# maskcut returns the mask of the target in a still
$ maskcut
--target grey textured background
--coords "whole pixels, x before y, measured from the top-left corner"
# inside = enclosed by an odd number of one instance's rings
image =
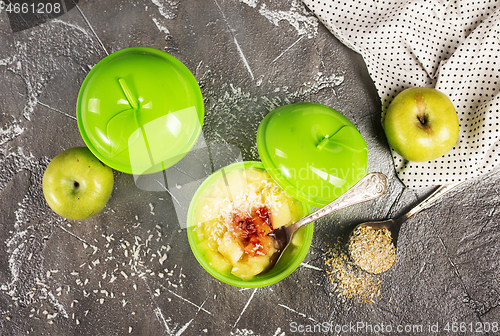
[[[57,17],[25,17],[24,24],[14,22],[4,9],[0,14],[0,335],[294,335],[292,323],[305,326],[329,322],[341,325],[364,323],[399,326],[422,324],[425,332],[400,334],[430,334],[428,326],[438,323],[441,336],[446,323],[464,323],[475,328],[482,323],[500,323],[499,220],[500,177],[498,170],[461,186],[406,223],[400,236],[398,263],[381,279],[381,296],[370,303],[338,295],[329,282],[322,256],[329,240],[339,234],[341,226],[400,215],[431,191],[407,191],[397,179],[380,122],[380,102],[361,57],[338,42],[298,0],[181,0],[102,1],[98,0],[64,1],[65,14]],[[49,160],[67,148],[84,145],[75,120],[75,108],[79,87],[92,66],[109,53],[131,46],[147,46],[167,51],[183,62],[194,74],[204,94],[206,113],[204,131],[207,142],[238,146],[244,160],[259,160],[255,140],[258,124],[271,109],[291,102],[312,101],[331,106],[347,116],[361,132],[369,146],[369,170],[385,172],[392,181],[388,193],[376,201],[343,210],[316,223],[313,245],[302,266],[282,282],[265,288],[244,290],[220,283],[203,270],[191,253],[186,234],[177,223],[173,202],[167,193],[143,191],[136,187],[132,176],[115,171],[115,189],[106,210],[86,221],[66,221],[52,212],[43,199],[41,180]],[[345,335],[373,334],[349,329]],[[466,335],[478,333],[468,331],[456,333]]]

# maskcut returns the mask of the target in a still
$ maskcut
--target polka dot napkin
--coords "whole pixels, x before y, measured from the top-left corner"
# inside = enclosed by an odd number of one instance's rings
[[[388,105],[397,93],[408,87],[419,86],[434,87],[448,95],[456,108],[460,123],[459,139],[454,148],[441,158],[432,161],[420,163],[408,162],[392,150],[395,167],[399,177],[406,186],[416,188],[453,183],[477,176],[493,169],[498,162],[500,151],[500,132],[499,128],[500,110],[500,63],[500,1],[397,0],[393,1],[373,0],[329,0],[303,0],[330,31],[342,42],[363,56],[382,101],[382,114],[386,111]]]

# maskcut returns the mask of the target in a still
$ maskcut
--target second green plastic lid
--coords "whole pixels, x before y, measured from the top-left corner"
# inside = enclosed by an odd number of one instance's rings
[[[266,169],[273,178],[288,194],[305,203],[315,207],[323,207],[344,193],[367,174],[368,151],[367,146],[363,138],[352,123],[344,116],[335,110],[324,105],[313,103],[297,103],[279,107],[269,113],[263,120],[258,130],[257,137],[257,144],[260,157]]]

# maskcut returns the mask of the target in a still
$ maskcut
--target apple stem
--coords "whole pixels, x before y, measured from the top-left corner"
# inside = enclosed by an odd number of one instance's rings
[[[423,98],[420,94],[415,97],[417,110],[417,117],[422,127],[426,127],[427,125],[427,120],[425,114],[425,112],[427,108],[427,104]]]
[[[425,126],[427,121],[425,117],[425,115],[421,114],[423,115],[419,115],[418,118],[420,122],[423,126]]]
[[[131,92],[127,84],[126,83],[125,79],[121,78],[118,81],[124,93],[127,98],[127,100],[133,109],[136,110],[138,109],[138,105]]]
[[[77,188],[79,187],[79,182],[75,181],[74,182],[74,187]]]
[[[329,142],[329,137],[327,134],[322,140],[316,147],[318,150],[322,150],[325,145]]]

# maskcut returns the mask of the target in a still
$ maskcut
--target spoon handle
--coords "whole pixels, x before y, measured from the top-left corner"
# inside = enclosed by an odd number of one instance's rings
[[[437,189],[429,196],[410,210],[403,216],[407,219],[412,217],[421,211],[427,208],[439,198],[453,189],[465,181],[466,180],[446,185],[442,185]]]
[[[387,177],[381,173],[370,173],[362,179],[354,186],[335,200],[317,211],[301,219],[292,225],[294,231],[320,218],[339,210],[356,204],[375,199],[383,195],[387,189],[388,181]]]

